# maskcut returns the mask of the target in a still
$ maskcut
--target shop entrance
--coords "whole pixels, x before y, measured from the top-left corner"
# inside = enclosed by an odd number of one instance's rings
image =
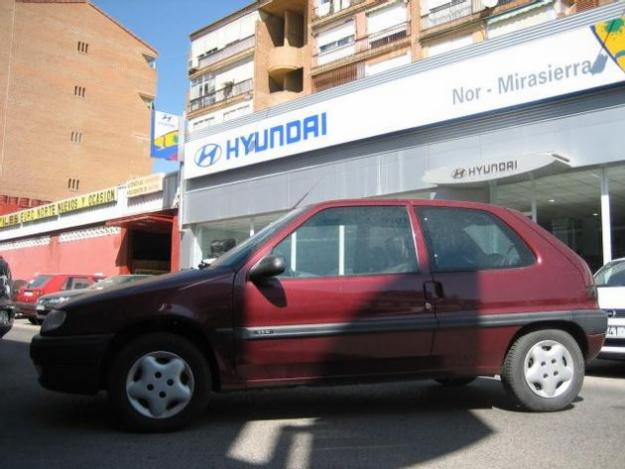
[[[170,272],[172,261],[172,239],[173,215],[161,214],[153,214],[121,219],[108,222],[107,225],[120,226],[126,230],[125,242],[126,246],[124,250],[126,270],[133,274],[149,274],[156,275]]]

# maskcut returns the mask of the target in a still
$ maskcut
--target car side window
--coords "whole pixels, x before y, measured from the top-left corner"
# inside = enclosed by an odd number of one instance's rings
[[[78,278],[74,278],[74,282],[72,288],[73,289],[82,289],[86,288],[92,284],[93,283],[90,279],[81,277],[76,277]]]
[[[63,284],[63,285],[60,290],[62,291],[71,290],[73,287],[73,279],[72,277],[68,277]]]
[[[344,207],[327,209],[315,215],[275,247],[272,253],[284,256],[288,269],[279,277],[318,277],[404,273],[417,272],[418,270],[411,225],[406,208],[398,206],[374,206],[372,207]]]
[[[514,231],[495,216],[485,211],[472,209],[437,207],[419,207],[417,211],[427,243],[432,271],[436,272],[469,271],[522,267],[530,265],[535,262],[535,258],[527,246]]]

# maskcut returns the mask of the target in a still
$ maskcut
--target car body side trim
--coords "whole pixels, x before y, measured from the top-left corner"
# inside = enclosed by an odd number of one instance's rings
[[[313,324],[247,327],[236,328],[236,334],[239,339],[246,340],[264,340],[303,337],[313,337],[367,333],[392,332],[423,330],[434,330],[443,328],[492,327],[522,326],[536,322],[547,321],[564,321],[574,323],[581,327],[588,334],[596,334],[605,333],[607,326],[607,314],[601,310],[576,310],[568,311],[538,312],[484,315],[465,313],[444,313],[437,316],[433,314],[422,315],[418,317],[365,320],[357,320],[353,322]]]

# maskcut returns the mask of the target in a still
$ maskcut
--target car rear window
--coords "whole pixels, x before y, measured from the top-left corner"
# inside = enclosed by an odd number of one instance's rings
[[[513,230],[495,216],[483,210],[440,207],[420,207],[417,211],[427,243],[432,270],[437,272],[470,271],[524,267],[535,263],[535,258],[527,246]]]
[[[52,277],[51,275],[38,275],[32,280],[28,283],[28,288],[40,288],[44,286]]]
[[[595,282],[597,286],[625,286],[625,261],[618,261],[606,265],[595,274]]]

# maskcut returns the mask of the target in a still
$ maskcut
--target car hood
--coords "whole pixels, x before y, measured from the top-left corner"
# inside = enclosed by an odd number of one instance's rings
[[[67,290],[59,292],[52,293],[41,296],[38,300],[40,302],[44,302],[59,298],[65,297],[72,298],[88,293],[91,290],[85,289],[76,289],[72,290]]]
[[[61,332],[65,334],[98,334],[113,333],[131,324],[155,319],[161,316],[172,316],[197,320],[199,315],[203,321],[213,315],[222,314],[225,310],[230,311],[232,300],[232,288],[235,272],[226,267],[200,270],[192,270],[163,275],[98,291],[83,294],[65,303],[61,307],[68,315]]]

